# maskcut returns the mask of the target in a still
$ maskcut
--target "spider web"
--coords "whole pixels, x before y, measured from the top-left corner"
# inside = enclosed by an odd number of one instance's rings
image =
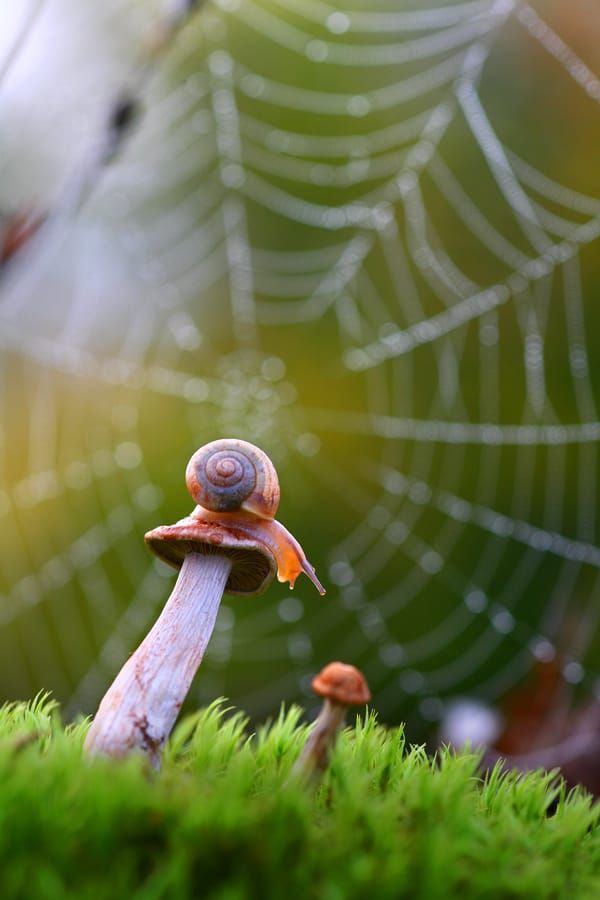
[[[292,596],[277,586],[257,602],[225,601],[193,699],[201,702],[221,692],[258,716],[306,692],[310,674],[332,657],[363,666],[382,715],[439,718],[447,698],[466,691],[494,700],[520,681],[535,661],[559,657],[566,684],[600,694],[593,658],[598,649],[597,447],[600,438],[593,350],[600,208],[592,148],[599,134],[600,82],[588,64],[598,29],[584,3],[544,8],[504,0],[475,0],[438,6],[349,3],[343,10],[318,0],[216,0],[191,17],[142,91],[143,113],[131,138],[93,185],[77,213],[63,200],[99,143],[106,112],[123,86],[139,84],[139,44],[161,5],[110,1],[97,9],[61,0],[46,0],[6,31],[0,90],[5,129],[1,202],[6,209],[57,208],[57,214],[7,270],[0,285],[0,335],[2,357],[0,691],[9,698],[49,687],[75,711],[91,711],[127,655],[148,629],[169,592],[170,569],[150,559],[141,538],[146,529],[181,518],[190,505],[181,486],[186,460],[197,445],[221,435],[238,435],[264,446],[278,465],[284,498],[280,517],[297,535],[330,589],[324,601],[300,583]]]

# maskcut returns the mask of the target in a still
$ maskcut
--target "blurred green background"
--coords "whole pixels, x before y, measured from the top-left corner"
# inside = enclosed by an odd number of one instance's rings
[[[2,11],[0,199],[7,227],[16,211],[59,210],[3,272],[0,284],[1,400],[0,699],[27,697],[47,687],[74,713],[91,712],[127,655],[149,628],[170,591],[173,572],[151,558],[142,541],[145,530],[180,519],[192,508],[182,480],[188,458],[201,443],[226,435],[258,442],[275,460],[283,489],[279,518],[298,538],[329,592],[322,599],[302,577],[293,594],[277,583],[258,600],[226,599],[189,702],[194,705],[223,694],[258,718],[274,712],[282,700],[308,700],[310,675],[334,657],[363,667],[382,718],[393,723],[407,717],[414,736],[441,717],[449,698],[471,694],[494,702],[522,680],[535,661],[557,658],[570,692],[599,693],[597,479],[599,365],[597,361],[600,211],[600,83],[596,75],[600,17],[592,2],[520,4],[511,2],[334,4],[311,0],[219,0],[193,13],[148,74],[141,56],[149,30],[164,14],[160,3],[107,0],[87,9],[67,0],[48,0],[25,11]],[[115,159],[96,173],[78,213],[62,205],[96,156],[108,112],[125,89],[141,100],[141,114]]]

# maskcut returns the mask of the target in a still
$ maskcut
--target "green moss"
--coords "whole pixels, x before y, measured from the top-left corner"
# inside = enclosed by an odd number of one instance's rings
[[[433,762],[420,747],[406,747],[401,730],[381,727],[372,715],[341,735],[328,773],[319,785],[309,789],[290,776],[290,768],[307,734],[295,707],[250,737],[244,717],[217,703],[182,722],[166,751],[162,772],[153,774],[138,757],[119,763],[82,760],[81,747],[86,725],[62,728],[56,707],[44,697],[31,704],[10,705],[0,710],[0,897],[8,898],[137,898],[198,897],[225,900],[388,898],[597,898],[600,894],[600,812],[583,792],[566,793],[563,786],[548,774],[536,773],[523,777],[494,771],[484,782],[477,775],[477,756],[442,752]]]

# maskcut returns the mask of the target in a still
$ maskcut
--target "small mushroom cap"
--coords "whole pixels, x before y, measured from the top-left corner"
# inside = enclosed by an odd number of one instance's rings
[[[361,671],[354,666],[335,661],[324,667],[312,681],[311,686],[315,693],[334,702],[346,705],[361,705],[367,703],[371,698],[371,694],[365,678]]]
[[[231,525],[225,526],[215,522],[205,522],[193,517],[187,517],[170,526],[160,526],[146,533],[145,540],[152,551],[162,560],[175,568],[180,569],[186,555],[191,552],[207,555],[219,553],[226,556],[232,560],[232,568],[225,589],[226,593],[243,596],[256,596],[264,592],[273,579],[277,570],[276,560],[268,548],[260,542],[238,531]]]

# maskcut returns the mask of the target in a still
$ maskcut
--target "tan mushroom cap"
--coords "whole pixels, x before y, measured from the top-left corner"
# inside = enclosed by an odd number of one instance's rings
[[[232,560],[232,569],[225,588],[226,593],[243,596],[256,596],[264,592],[275,576],[277,569],[276,559],[267,546],[230,526],[214,522],[204,522],[194,517],[186,517],[173,525],[157,527],[145,534],[145,540],[151,550],[162,560],[175,568],[180,568],[186,555],[191,552],[205,555],[218,553],[226,556]]]
[[[361,705],[367,703],[371,698],[371,694],[365,678],[361,671],[353,666],[337,661],[330,663],[321,670],[311,683],[312,688],[315,693],[334,702],[346,705]]]

